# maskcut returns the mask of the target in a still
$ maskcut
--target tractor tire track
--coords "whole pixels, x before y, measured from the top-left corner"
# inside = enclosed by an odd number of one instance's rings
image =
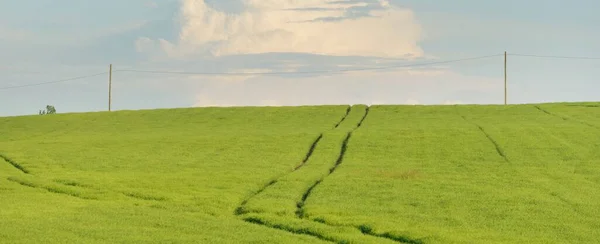
[[[353,106],[348,106],[348,107],[345,114],[340,121],[336,124],[334,128],[338,128],[346,118],[347,118],[351,111],[352,107]]]
[[[330,167],[329,173],[318,180],[310,187],[307,190],[303,195],[301,201],[297,204],[297,208],[296,213],[297,217],[302,219],[307,217],[304,208],[305,203],[308,198],[316,187],[321,184],[323,180],[333,173],[342,163],[347,150],[347,146],[352,134],[356,129],[360,128],[362,124],[368,115],[369,111],[369,107],[367,107],[363,116],[358,124],[352,130],[348,132],[341,146],[340,152],[335,164],[331,169]]]
[[[84,196],[84,195],[77,192],[72,192],[58,188],[56,188],[45,186],[40,185],[26,181],[20,180],[16,178],[10,177],[8,177],[7,180],[21,185],[24,186],[37,189],[42,189],[52,193],[69,196],[85,200],[99,200],[96,198],[90,197]]]
[[[592,104],[568,104],[564,106],[578,107],[582,107],[595,108],[600,108],[600,105]]]
[[[364,232],[354,226],[348,225],[334,225],[326,223],[322,223],[315,221],[309,221],[302,219],[295,219],[297,218],[288,219],[284,217],[256,214],[248,216],[244,216],[241,220],[264,227],[281,230],[295,234],[305,235],[315,237],[323,241],[338,243],[351,243],[362,244],[379,243],[384,244],[401,243],[406,243],[400,240],[410,240],[411,242],[405,242],[408,243],[419,243],[417,242],[413,242],[412,239],[387,233],[381,235],[373,233],[373,234]]]
[[[566,121],[571,121],[579,123],[596,129],[600,129],[600,127],[596,125],[583,121],[578,120],[567,117],[562,116],[558,114],[556,114],[544,109],[537,105],[533,106],[540,111],[548,115],[560,118]]]
[[[354,131],[361,127],[368,116],[370,108],[368,105],[364,113],[358,124],[347,133],[341,145],[340,152],[334,165],[330,168],[328,173],[313,184],[303,193],[301,201],[297,204],[296,217],[301,220],[307,220],[307,216],[304,211],[304,206],[306,201],[310,196],[313,191],[323,180],[336,171],[336,170],[343,162],[347,149],[348,144]],[[246,217],[241,220],[246,222],[259,225],[268,228],[286,231],[290,233],[312,236],[324,241],[336,243],[350,243],[342,238],[335,238],[327,237],[320,233],[309,228],[293,228],[284,224],[273,223],[269,223],[258,218],[252,217]],[[424,242],[420,239],[413,239],[408,237],[395,235],[389,232],[381,233],[374,233],[371,228],[366,228],[363,225],[359,226],[351,226],[366,236],[385,239],[393,242],[415,244],[421,244]],[[235,214],[239,216],[250,213],[244,210],[244,205],[253,197],[259,194],[272,185],[287,174],[285,174],[270,182],[250,197],[242,202],[242,204],[236,209]],[[322,133],[313,144],[303,163],[293,170],[291,173],[302,167],[308,160],[317,144],[323,136]],[[350,113],[352,107],[349,107],[345,116],[335,127],[337,129]],[[315,221],[330,227],[338,227],[340,226],[330,224],[323,222]]]
[[[497,152],[506,162],[510,162],[510,161],[507,157],[504,151],[499,144],[490,134],[486,132],[484,128],[477,124],[473,123],[488,139],[494,146]],[[463,119],[464,119],[466,120],[467,119],[463,117]]]
[[[318,144],[323,137],[323,136],[322,132],[318,137],[311,145],[305,157],[301,163],[293,169],[290,173],[294,173],[293,172],[298,170],[306,164],[314,152],[315,149]],[[275,183],[274,181],[273,184]]]
[[[110,193],[115,194],[112,196],[121,195],[129,198],[148,201],[167,201],[167,197],[159,197],[136,192],[121,192],[104,189],[81,183],[71,180],[49,180],[37,177],[31,177],[29,180],[21,177],[7,177],[6,180],[20,185],[26,187],[46,190],[51,193],[66,195],[86,200],[100,200],[98,195]]]
[[[278,179],[280,179],[284,175],[277,177],[277,179],[273,180],[270,181],[254,193],[250,196],[243,200],[239,206],[235,209],[234,214],[239,216],[245,214],[250,212],[248,211],[247,211],[245,207],[248,202],[254,197],[258,195],[268,188],[276,183]]]
[[[506,162],[510,162],[510,161],[506,155],[506,154],[500,145],[490,134],[486,132],[484,128],[478,124],[472,121],[471,121],[464,116],[458,112],[458,109],[456,109],[456,113],[465,121],[470,124],[471,124],[479,129],[494,146],[499,156],[501,156]]]
[[[391,233],[387,232],[383,233],[375,233],[371,227],[366,225],[362,225],[358,227],[357,227],[363,234],[387,239],[398,242],[402,243],[415,244],[422,244],[425,242],[421,239],[414,239],[404,236],[395,235]]]
[[[334,166],[330,169],[328,174],[315,182],[312,186],[308,188],[306,192],[303,194],[301,202],[298,203],[297,207],[296,216],[300,219],[307,219],[308,217],[304,209],[305,203],[310,196],[314,189],[318,186],[329,176],[335,172],[335,171],[343,162],[344,157],[346,153],[348,144],[353,132],[361,127],[368,115],[371,107],[367,107],[363,116],[355,128],[348,132],[341,146],[340,153],[338,157]],[[382,234],[373,232],[371,228],[367,228],[363,225],[356,227],[362,234],[378,238],[382,238],[401,243],[417,244],[421,244],[424,242],[422,240],[407,238],[409,237],[394,235],[388,232]],[[329,226],[335,227],[335,225],[331,225],[325,222],[315,221]],[[338,241],[338,243],[346,243],[348,242],[342,241]]]
[[[301,163],[289,172],[283,174],[270,181],[254,193],[242,201],[240,205],[234,210],[234,215],[241,215],[249,212],[245,208],[246,204],[253,198],[261,193],[271,186],[275,184],[280,179],[298,170],[306,165],[306,164],[313,154],[318,144],[323,137],[323,133],[320,133],[318,137],[313,141],[310,147]],[[347,118],[350,113],[352,107],[350,105],[346,111],[345,115],[341,119],[335,126],[334,128],[339,127],[342,122]]]
[[[295,227],[282,223],[271,223],[255,217],[244,217],[242,220],[248,223],[259,225],[259,226],[277,230],[285,231],[289,233],[315,237],[320,240],[328,242],[341,244],[356,243],[343,237],[333,237],[327,236],[314,229],[302,227]],[[357,227],[351,226],[347,227],[353,228],[366,237],[377,239],[377,243],[381,243],[381,239],[385,239],[390,242],[413,244],[424,244],[423,239],[413,239],[408,237],[392,234],[388,232],[380,234],[364,228],[364,226]],[[332,225],[327,223],[315,222],[330,227],[344,227],[346,226]],[[371,243],[375,240],[363,241],[366,242]]]
[[[316,147],[321,140],[323,136],[322,132],[313,142],[310,147],[305,157],[302,162],[291,171],[283,174],[270,181],[258,190],[248,197],[242,201],[242,203],[235,209],[234,214],[236,215],[240,215],[244,214],[248,212],[245,208],[246,204],[253,198],[261,193],[271,186],[275,184],[280,179],[298,170],[304,166],[308,161],[312,155]]]
[[[569,119],[565,117],[555,114],[552,113],[536,105],[534,107],[538,110],[548,115],[560,118],[566,121],[570,120]]]
[[[258,218],[249,217],[242,219],[246,222],[259,225],[261,226],[284,231],[295,234],[304,235],[315,237],[323,241],[325,241],[333,243],[346,243],[344,242],[338,241],[332,238],[329,238],[315,231],[313,231],[309,229],[297,229],[288,227],[282,224],[278,224],[268,223]]]
[[[361,127],[368,115],[370,110],[370,108],[368,105],[365,111],[365,114],[363,116],[354,130],[355,130]]]
[[[1,158],[8,163],[13,167],[25,174],[30,174],[30,172],[25,168],[21,165],[15,161],[0,153],[0,158]]]
[[[314,189],[316,187],[328,176],[332,174],[342,162],[345,154],[348,142],[351,136],[351,132],[349,132],[343,142],[341,148],[340,153],[336,161],[335,165],[331,168],[330,167],[329,173],[318,180],[312,185],[311,185],[303,195],[301,200],[297,205],[297,207],[296,214],[298,218],[304,218],[305,216],[304,210],[303,208],[306,201]]]
[[[413,244],[422,244],[426,242],[423,240],[430,238],[429,236],[418,238],[411,237],[403,235],[400,235],[389,232],[385,232],[379,233],[375,232],[371,226],[364,224],[360,225],[344,224],[333,224],[322,218],[316,218],[311,221],[333,227],[348,227],[355,228],[360,231],[363,235],[373,236],[372,237],[388,239],[395,242]]]
[[[63,189],[45,186],[38,184],[34,183],[14,177],[7,177],[6,179],[11,182],[16,183],[22,186],[38,189],[42,189],[47,191],[51,193],[66,195],[77,198],[87,200],[97,200],[97,199],[84,196],[76,192],[70,192]],[[30,172],[20,164],[6,156],[0,153],[0,158],[8,163],[16,169],[23,173],[23,174],[31,176]],[[74,187],[76,186],[71,186]]]

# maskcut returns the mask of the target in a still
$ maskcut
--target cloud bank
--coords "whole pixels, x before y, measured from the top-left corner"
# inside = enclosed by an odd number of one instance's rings
[[[285,72],[385,67],[404,64],[408,59],[426,57],[418,42],[422,39],[422,29],[411,10],[394,6],[385,0],[354,0],[350,1],[326,0],[240,0],[244,6],[241,11],[227,12],[211,5],[208,0],[181,0],[179,36],[173,41],[140,37],[136,43],[136,51],[155,55],[164,54],[169,58],[159,61],[173,70],[205,69],[211,71],[224,69],[229,72]],[[214,76],[191,75],[157,83],[155,89],[177,93],[186,93],[192,106],[285,106],[335,104],[432,104],[493,103],[497,100],[492,96],[499,88],[497,79],[477,77],[467,77],[446,68],[432,67],[412,67],[404,69],[378,70],[330,74],[287,76],[272,75]],[[473,99],[463,100],[465,94]],[[160,85],[168,83],[170,87],[177,84],[171,88]]]
[[[151,52],[149,48],[158,48],[170,57],[226,56],[231,55],[269,53],[304,53],[337,56],[361,56],[403,58],[424,56],[423,51],[418,44],[422,37],[422,30],[411,10],[393,6],[387,0],[373,1],[305,0],[242,0],[245,9],[239,13],[228,13],[212,7],[204,0],[182,0],[180,10],[180,31],[178,40],[171,42],[164,40],[150,40],[142,36],[138,42],[138,52]]]

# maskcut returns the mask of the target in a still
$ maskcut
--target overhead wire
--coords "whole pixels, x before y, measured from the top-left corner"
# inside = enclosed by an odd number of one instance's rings
[[[333,73],[342,73],[358,71],[378,70],[382,70],[396,68],[411,67],[432,65],[450,63],[487,58],[501,55],[500,53],[495,55],[491,55],[468,58],[434,62],[413,64],[395,65],[382,67],[360,68],[336,70],[305,71],[274,72],[185,72],[169,71],[147,70],[138,70],[130,69],[114,70],[113,73],[118,72],[146,73],[163,74],[201,75],[232,75],[236,76],[243,75],[274,75],[297,74],[310,74]],[[94,74],[64,79],[46,82],[4,87],[0,87],[0,90],[14,89],[19,88],[44,85],[76,80],[108,74],[108,72],[103,72]]]
[[[355,68],[335,70],[298,71],[268,72],[196,72],[149,70],[123,69],[113,70],[113,73],[118,72],[143,73],[160,74],[196,75],[210,75],[233,76],[258,75],[283,75],[306,74],[324,74],[329,73],[334,74],[352,72],[362,71],[383,70],[399,68],[403,68],[425,66],[452,63],[473,60],[483,59],[492,57],[503,56],[503,54],[492,54],[494,55],[489,55],[467,58],[422,63],[395,65],[379,67],[359,68]],[[28,87],[58,83],[94,77],[107,74],[110,72],[102,72],[94,74],[63,79],[45,82],[4,87],[0,87],[0,90],[4,90]],[[507,53],[507,55],[514,56],[545,58],[572,59],[587,60],[600,60],[600,57],[588,57],[566,56],[532,55],[534,54]]]
[[[0,90],[4,90],[11,89],[27,87],[44,85],[56,83],[58,83],[70,81],[82,79],[94,77],[96,76],[108,74],[108,72],[104,72],[100,73],[88,75],[76,77],[64,79],[51,81],[47,82],[38,83],[21,85],[4,87],[0,87]]]
[[[600,60],[600,57],[595,57],[569,56],[555,56],[541,55],[525,54],[511,53],[507,53],[507,55],[512,56],[532,57],[541,58],[547,58],[566,59],[570,59],[589,60]]]
[[[114,71],[116,72],[149,73],[158,74],[170,74],[193,75],[231,75],[235,76],[252,75],[270,75],[303,74],[311,74],[334,73],[343,73],[359,71],[382,70],[398,68],[412,67],[433,65],[450,63],[457,62],[480,59],[499,56],[503,54],[496,54],[494,55],[490,55],[468,58],[433,62],[412,64],[395,65],[389,66],[380,67],[362,68],[358,68],[335,70],[300,71],[278,72],[188,72],[168,71],[148,70],[144,70],[124,69]]]

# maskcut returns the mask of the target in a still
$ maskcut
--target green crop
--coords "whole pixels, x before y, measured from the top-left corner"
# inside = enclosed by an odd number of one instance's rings
[[[264,108],[194,108],[49,115],[0,118],[0,243],[390,243],[594,243],[600,235],[600,103],[558,103],[502,106],[491,105],[429,106],[319,106]]]

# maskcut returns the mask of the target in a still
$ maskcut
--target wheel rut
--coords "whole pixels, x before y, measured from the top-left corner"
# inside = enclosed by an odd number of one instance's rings
[[[600,129],[600,126],[595,125],[584,121],[582,121],[575,119],[570,118],[554,113],[551,112],[545,109],[544,109],[537,105],[533,106],[538,110],[548,115],[560,118],[566,121],[571,121],[579,123],[596,129]],[[594,107],[596,106],[591,106]],[[588,105],[587,107],[589,107]]]
[[[329,174],[325,175],[318,180],[305,191],[302,195],[302,199],[297,205],[296,216],[300,218],[305,218],[304,207],[306,201],[314,189],[330,175],[341,165],[344,160],[344,156],[346,155],[346,151],[348,147],[348,142],[349,142],[353,132],[362,126],[362,125],[369,114],[370,107],[367,107],[363,115],[358,123],[355,127],[348,131],[345,138],[341,145],[340,152],[334,165],[329,170]]]
[[[297,171],[306,165],[306,164],[310,159],[313,154],[319,143],[322,139],[324,135],[323,133],[320,133],[316,139],[312,142],[304,158],[299,165],[295,167],[289,172],[283,174],[268,182],[255,192],[251,195],[242,201],[240,205],[234,210],[234,215],[240,215],[250,212],[245,209],[246,204],[252,199],[263,192],[268,188],[272,186],[278,182],[282,178]],[[352,105],[347,107],[346,112],[340,120],[335,124],[334,129],[337,129],[346,119],[349,115],[352,109]]]
[[[480,132],[484,134],[489,141],[493,144],[499,156],[501,156],[506,162],[510,162],[510,161],[506,154],[498,142],[480,125],[468,119],[463,115],[456,109],[456,113],[466,122],[478,128]]]
[[[255,197],[259,195],[269,188],[279,183],[282,178],[293,173],[307,164],[312,162],[311,160],[314,150],[323,147],[332,146],[327,144],[331,141],[322,141],[323,136],[330,137],[342,136],[343,140],[339,146],[336,158],[325,171],[322,176],[315,180],[305,191],[301,193],[300,201],[296,205],[295,216],[289,216],[305,224],[319,224],[328,228],[342,228],[341,226],[332,225],[324,222],[313,221],[309,220],[304,208],[306,202],[311,196],[314,190],[329,176],[334,173],[343,162],[347,151],[349,142],[352,137],[353,133],[363,125],[369,114],[370,108],[367,106],[361,114],[356,114],[357,109],[353,107],[348,108],[345,116],[335,126],[331,131],[322,133],[315,141],[309,150],[305,159],[299,166],[292,171],[271,181],[242,203],[235,211],[235,215],[241,216],[242,220],[249,223],[260,225],[264,227],[286,231],[292,233],[312,236],[324,241],[336,243],[351,243],[350,239],[340,236],[334,238],[318,231],[319,228],[315,229],[307,227],[296,227],[283,221],[267,221],[261,218],[268,213],[250,211],[244,208],[247,203]],[[363,238],[375,238],[376,242],[417,243],[422,243],[421,241],[401,236],[396,236],[389,233],[375,233],[370,229],[366,229],[362,226],[345,226],[344,228],[349,228]],[[374,240],[364,242],[369,243]]]
[[[329,169],[329,173],[318,180],[312,185],[308,188],[306,192],[302,195],[302,199],[297,205],[297,207],[296,214],[298,218],[302,218],[306,217],[304,210],[304,206],[306,201],[310,196],[312,192],[318,185],[322,183],[325,178],[332,174],[343,161],[347,148],[347,145],[349,141],[352,134],[352,132],[348,132],[348,133],[341,146],[340,153],[337,160],[336,161],[335,165],[331,168]]]
[[[20,185],[26,187],[46,190],[49,193],[74,197],[86,200],[102,200],[98,197],[105,193],[118,193],[112,191],[77,182],[72,180],[50,180],[31,174],[30,171],[25,168],[14,160],[1,153],[0,155],[0,159],[5,161],[22,174],[18,175],[8,176],[6,180]],[[122,195],[133,199],[152,201],[165,201],[166,199],[136,192],[123,192]]]
[[[30,172],[25,168],[21,165],[15,161],[4,155],[5,154],[0,153],[0,158],[9,164],[16,169],[25,174],[30,174]]]
[[[345,114],[340,121],[336,124],[334,128],[338,128],[344,121],[348,116],[350,113],[352,109],[352,106],[348,106],[348,107]]]

